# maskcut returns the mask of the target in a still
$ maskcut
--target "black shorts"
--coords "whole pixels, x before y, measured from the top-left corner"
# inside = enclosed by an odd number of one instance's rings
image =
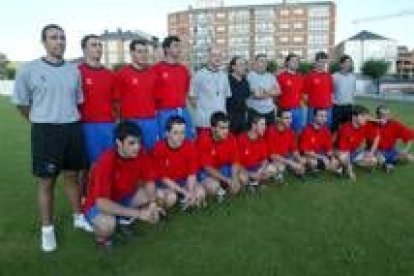
[[[352,105],[348,104],[350,105],[334,105],[333,110],[333,114],[332,131],[336,131],[339,129],[340,125],[351,120],[352,116]]]
[[[61,170],[79,171],[86,168],[83,134],[81,124],[77,122],[73,123],[60,124],[38,123],[33,123],[31,129],[32,161],[32,171],[35,176],[45,178],[52,178],[57,176]]]

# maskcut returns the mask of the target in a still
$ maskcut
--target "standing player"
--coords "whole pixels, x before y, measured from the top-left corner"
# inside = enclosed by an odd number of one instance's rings
[[[187,68],[183,65],[179,63],[181,51],[180,39],[176,36],[168,36],[163,41],[162,46],[165,56],[165,60],[157,63],[153,66],[156,76],[156,84],[155,93],[156,107],[158,112],[157,117],[159,134],[161,139],[165,135],[166,123],[171,116],[178,115],[184,118],[186,125],[186,137],[191,138],[195,136],[194,128],[192,122],[189,111],[186,107],[186,103],[190,82],[190,74]]]
[[[267,56],[264,54],[259,54],[255,56],[255,60],[253,69],[247,76],[247,78],[251,92],[251,96],[247,99],[248,113],[250,117],[254,114],[257,113],[265,117],[267,125],[273,124],[275,120],[276,113],[275,112],[276,108],[274,103],[277,96],[280,95],[280,90],[276,80],[275,76],[270,73],[266,71],[267,65]]]
[[[85,144],[88,162],[89,166],[107,149],[113,146],[114,141],[113,136],[113,131],[115,119],[115,81],[113,73],[104,67],[101,62],[102,52],[102,43],[98,35],[85,35],[81,41],[81,45],[84,55],[84,61],[79,66],[79,70],[81,74],[84,101],[80,106],[80,110],[84,133]]]
[[[368,122],[369,136],[369,144],[375,143],[376,136],[379,136],[378,144],[376,149],[378,158],[384,160],[384,166],[387,171],[392,170],[395,164],[399,161],[403,161],[414,162],[414,155],[409,152],[412,142],[414,139],[414,130],[410,129],[402,124],[402,123],[392,118],[388,107],[384,105],[377,106],[376,112],[377,122]],[[396,144],[401,139],[406,145],[403,149],[399,150],[397,149]]]
[[[193,78],[189,98],[195,109],[195,124],[199,133],[204,131],[208,131],[210,127],[210,118],[213,113],[217,111],[226,111],[226,99],[231,96],[230,88],[227,73],[222,70],[222,52],[216,47],[212,47],[209,51],[209,60],[207,66],[197,72]]]
[[[328,114],[327,110],[315,108],[317,109],[313,109],[313,122],[304,128],[300,136],[299,143],[299,148],[306,160],[307,167],[314,171],[319,169],[322,170],[327,170],[335,172],[339,166],[338,161],[334,156],[333,149],[333,138],[329,129],[326,125]]]
[[[314,69],[308,73],[305,77],[304,88],[307,98],[308,111],[307,118],[308,124],[311,124],[314,120],[313,121],[314,109],[325,109],[327,113],[327,124],[329,128],[331,128],[332,122],[332,110],[333,88],[333,82],[331,74],[327,70],[328,55],[324,52],[317,52],[315,58]]]
[[[143,131],[143,144],[146,150],[152,149],[158,139],[158,126],[156,118],[155,98],[154,97],[156,78],[154,71],[148,67],[148,46],[146,41],[142,40],[132,40],[130,46],[131,64],[127,65],[120,69],[117,75],[116,86],[120,104],[120,118],[132,121],[138,125]]]
[[[281,93],[278,98],[278,108],[281,109],[290,111],[292,118],[292,129],[298,134],[303,128],[305,124],[304,119],[304,110],[301,106],[303,98],[304,83],[304,79],[302,75],[298,73],[299,63],[299,57],[294,54],[290,54],[286,57],[285,62],[286,70],[279,74],[277,78],[281,91]]]
[[[155,204],[155,189],[154,184],[155,176],[150,165],[150,161],[148,156],[141,147],[141,131],[137,125],[132,122],[125,121],[118,124],[114,130],[116,142],[116,146],[112,149],[107,149],[92,167],[87,196],[83,207],[83,211],[87,219],[93,226],[97,244],[105,248],[111,246],[111,237],[119,223],[120,217],[132,219],[138,219],[154,223],[158,221],[159,214],[164,211]]]
[[[266,121],[265,117],[259,114],[253,114],[249,119],[249,130],[238,137],[238,147],[240,167],[240,178],[242,185],[248,185],[255,189],[262,181],[269,179],[275,175],[276,169],[269,161],[269,150],[264,136],[266,131]]]
[[[304,158],[300,156],[297,146],[296,137],[294,131],[291,129],[292,115],[291,111],[287,110],[279,110],[278,112],[276,124],[269,127],[266,134],[266,138],[269,149],[271,159],[276,167],[278,172],[276,180],[283,183],[283,173],[286,167],[294,172],[295,175],[300,176],[304,175],[306,162]]]
[[[46,56],[25,64],[16,77],[15,85],[12,100],[24,117],[31,122],[32,164],[32,171],[38,182],[38,202],[42,226],[41,231],[41,247],[43,251],[48,252],[54,251],[57,247],[53,219],[54,190],[57,177],[63,170],[64,182],[64,188],[72,208],[73,213],[74,227],[92,231],[91,227],[86,221],[80,211],[80,200],[77,182],[79,172],[85,168],[83,137],[78,106],[83,100],[80,75],[76,65],[65,61],[63,57],[66,46],[66,37],[62,27],[50,23],[43,28],[41,34],[41,39],[46,51]]]
[[[226,105],[226,109],[230,119],[230,128],[231,132],[235,134],[239,134],[247,130],[247,106],[246,101],[250,94],[250,90],[249,85],[246,78],[246,61],[242,58],[238,56],[234,56],[230,62],[229,67],[229,80],[231,91],[231,97],[227,99]]]
[[[340,67],[340,71],[333,74],[334,91],[333,122],[332,126],[332,130],[336,132],[341,124],[351,120],[352,114],[352,107],[354,103],[354,97],[356,89],[356,77],[352,70],[352,61],[351,57],[347,55],[343,55],[339,61]]]
[[[203,168],[202,172],[200,172],[199,177],[208,194],[213,195],[224,195],[222,188],[227,189],[230,193],[235,194],[239,192],[240,188],[238,151],[236,139],[229,132],[229,117],[223,112],[219,111],[212,114],[211,119],[211,130],[200,135],[197,139],[198,152],[200,153],[200,161]]]
[[[353,107],[351,121],[346,123],[342,124],[338,131],[337,140],[338,158],[341,166],[350,179],[354,181],[357,179],[353,169],[353,164],[364,167],[373,168],[378,164],[378,160],[375,155],[375,151],[378,141],[378,136],[374,137],[374,141],[369,149],[365,150],[365,145],[369,136],[367,125],[366,126],[369,111],[364,107],[358,105]]]
[[[183,118],[177,115],[169,118],[166,127],[166,138],[159,141],[154,147],[153,152],[154,164],[159,176],[159,180],[157,192],[157,199],[167,208],[173,206],[178,198],[182,198],[183,207],[196,206],[201,206],[205,201],[205,191],[202,186],[197,181],[197,175],[199,168],[199,162],[196,148],[193,142],[185,138],[185,131],[186,125]]]

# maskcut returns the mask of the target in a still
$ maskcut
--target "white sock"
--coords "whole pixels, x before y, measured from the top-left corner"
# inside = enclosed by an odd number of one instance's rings
[[[42,233],[53,232],[54,230],[54,226],[52,225],[48,225],[46,226],[42,226],[41,229]]]

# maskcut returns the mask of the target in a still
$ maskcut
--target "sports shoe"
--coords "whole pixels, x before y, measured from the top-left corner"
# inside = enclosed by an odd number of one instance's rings
[[[51,226],[42,226],[41,233],[42,233],[41,238],[41,249],[45,252],[51,252],[55,250],[56,250],[57,247],[55,234],[53,225],[49,225]]]
[[[217,192],[217,198],[218,202],[223,202],[226,194],[226,191],[221,187],[220,186]]]
[[[83,214],[73,214],[74,225],[74,229],[75,228],[81,229],[87,232],[94,232],[94,231],[91,225],[88,223]]]
[[[282,184],[284,181],[284,176],[282,172],[280,172],[273,176],[275,182],[278,184]]]
[[[386,173],[389,173],[395,169],[393,168],[395,168],[393,164],[387,163],[385,164],[384,165],[384,169]]]

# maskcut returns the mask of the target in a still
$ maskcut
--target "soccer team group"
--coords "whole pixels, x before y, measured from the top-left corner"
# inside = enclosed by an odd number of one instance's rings
[[[139,220],[155,223],[172,207],[179,203],[182,209],[206,206],[208,197],[219,200],[237,194],[245,188],[253,191],[262,185],[282,184],[286,173],[290,172],[299,177],[309,173],[328,171],[357,181],[353,166],[372,168],[380,166],[389,172],[399,161],[412,162],[414,157],[409,151],[414,131],[391,116],[389,108],[384,105],[378,106],[372,116],[365,107],[353,104],[356,80],[352,70],[352,59],[345,55],[339,59],[340,71],[332,75],[327,70],[328,55],[322,51],[315,54],[314,69],[305,75],[298,73],[299,57],[290,53],[285,60],[285,68],[274,74],[266,71],[267,59],[265,54],[257,54],[248,73],[245,58],[236,56],[231,59],[227,70],[222,70],[223,58],[221,51],[213,45],[210,49],[206,66],[192,74],[180,61],[180,39],[175,36],[167,36],[162,43],[163,59],[150,66],[148,62],[148,46],[146,41],[134,40],[130,43],[131,62],[114,73],[101,64],[103,46],[99,36],[87,35],[80,41],[85,58],[79,66],[63,59],[66,43],[65,31],[58,25],[46,25],[40,34],[46,51],[45,57],[27,63],[17,74],[12,101],[31,124],[31,136],[33,173],[38,181],[38,202],[41,220],[41,249],[46,252],[54,251],[57,247],[53,216],[54,185],[61,172],[64,180],[64,189],[72,206],[74,227],[94,232],[97,244],[105,248],[110,247],[116,228],[127,236],[133,221]],[[405,143],[405,148],[396,148],[399,140]]]

